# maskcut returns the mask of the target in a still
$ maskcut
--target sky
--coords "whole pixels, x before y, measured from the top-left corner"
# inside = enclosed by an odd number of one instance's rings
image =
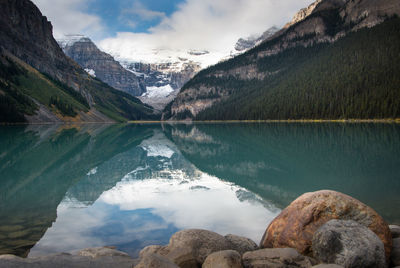
[[[239,38],[259,34],[275,25],[280,27],[289,21],[298,10],[311,4],[314,0],[32,0],[53,24],[55,37],[60,38],[65,34],[83,34],[91,38],[102,49],[115,54],[122,48],[126,48],[123,57],[141,50],[167,49],[225,51],[231,49]],[[128,53],[128,47],[134,47],[137,49]]]

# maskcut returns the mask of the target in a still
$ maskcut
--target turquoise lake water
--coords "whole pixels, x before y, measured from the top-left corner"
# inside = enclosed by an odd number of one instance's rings
[[[324,189],[337,190],[355,197],[373,208],[389,223],[400,223],[400,124],[304,124],[300,123],[238,124],[126,125],[36,126],[0,126],[0,254],[10,253],[22,256],[38,256],[56,252],[68,252],[86,247],[115,246],[135,257],[141,248],[151,244],[166,244],[172,234],[181,229],[200,228],[212,230],[224,235],[230,233],[250,237],[258,243],[266,227],[275,216],[302,193]]]

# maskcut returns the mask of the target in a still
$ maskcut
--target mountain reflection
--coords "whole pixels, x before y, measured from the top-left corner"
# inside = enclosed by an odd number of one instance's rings
[[[43,235],[56,219],[57,207],[63,199],[68,189],[86,175],[88,171],[115,155],[138,145],[144,139],[153,133],[149,128],[137,128],[133,126],[115,126],[109,127],[94,125],[86,125],[75,128],[66,129],[61,126],[0,127],[0,172],[1,176],[0,183],[0,254],[10,253],[22,256],[26,256],[31,248]]]
[[[185,159],[173,143],[167,139],[160,128],[153,130],[153,135],[128,151],[118,154],[87,172],[86,176],[69,189],[57,210],[57,220],[32,250],[30,256],[60,251],[69,251],[79,248],[112,245],[137,257],[140,249],[151,244],[166,244],[173,233],[181,229],[190,228],[204,228],[223,233],[236,233],[248,236],[259,241],[266,225],[280,210],[265,202],[259,197],[243,188],[228,182],[224,182],[199,170]],[[62,237],[63,243],[58,244]]]
[[[395,124],[325,124],[277,123],[275,124],[206,124],[165,126],[166,135],[172,140],[187,159],[202,171],[226,181],[232,182],[253,192],[279,207],[283,208],[304,192],[326,189],[332,189],[346,193],[359,199],[374,208],[389,222],[400,222],[400,215],[397,209],[400,204],[400,156],[400,126]]]
[[[205,228],[224,234],[231,233],[247,236],[258,242],[267,224],[287,205],[302,193],[323,189],[333,189],[352,195],[374,208],[390,223],[400,223],[400,214],[396,208],[400,205],[400,175],[398,171],[400,146],[400,126],[387,124],[230,124],[150,125],[101,125],[0,127],[0,254],[10,253],[22,256],[34,256],[95,246],[116,246],[134,256],[145,246],[152,244],[165,244],[174,232],[187,228]]]

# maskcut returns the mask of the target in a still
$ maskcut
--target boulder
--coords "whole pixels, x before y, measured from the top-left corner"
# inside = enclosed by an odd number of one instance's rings
[[[367,227],[377,235],[382,241],[384,245],[387,260],[389,260],[392,244],[392,239],[389,227],[382,218],[374,210],[357,200],[347,195],[334,191],[325,190],[321,191],[304,194],[295,200],[272,221],[265,232],[260,244],[260,248],[276,248],[289,247],[297,249],[302,254],[311,255],[311,241],[314,234],[321,226],[330,220],[334,219],[353,220]]]
[[[230,245],[231,243],[231,248],[237,251],[242,255],[246,252],[251,251],[257,250],[258,249],[258,245],[252,240],[248,238],[234,235],[230,234],[229,234],[224,237],[229,241]]]
[[[389,225],[390,230],[392,235],[392,238],[400,238],[400,226],[396,225]]]
[[[148,253],[140,260],[139,264],[136,265],[135,268],[180,268],[176,264],[167,258],[158,254],[152,253]]]
[[[376,234],[366,227],[352,220],[331,220],[318,229],[315,233],[312,240],[312,249],[314,257],[320,261],[326,263],[334,263],[349,268],[363,267],[364,268],[383,268],[387,267],[383,243]]]
[[[237,251],[231,250],[224,250],[226,251],[221,251],[215,252],[209,255],[204,262],[202,266],[202,268],[241,268],[243,267],[241,263],[241,256]]]
[[[242,258],[244,268],[262,268],[266,267],[271,268],[281,268],[292,267],[290,268],[298,267],[305,268],[312,267],[316,262],[316,261],[308,257],[302,255],[298,253],[295,249],[289,248],[275,248],[271,249],[270,248],[266,249],[262,249],[250,252],[245,253]]]
[[[157,253],[166,257],[182,268],[191,267],[201,267],[207,256],[214,252],[231,249],[232,246],[230,242],[223,236],[211,231],[196,229],[190,229],[177,232],[172,236],[168,245],[156,251]]]
[[[393,246],[391,256],[391,262],[393,266],[400,266],[400,238],[397,238],[393,239]]]
[[[102,257],[107,256],[117,256],[130,258],[130,257],[127,253],[120,251],[117,250],[113,248],[107,247],[98,247],[94,248],[88,248],[78,251],[75,253],[73,253],[73,255],[84,256],[94,258]]]
[[[148,246],[142,249],[139,253],[139,258],[143,258],[146,256],[144,255],[158,253],[163,247],[159,245],[151,245],[149,246]]]

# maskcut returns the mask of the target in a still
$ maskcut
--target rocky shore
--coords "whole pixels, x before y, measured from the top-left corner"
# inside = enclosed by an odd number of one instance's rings
[[[0,268],[7,267],[123,267],[148,268],[157,267],[174,268],[178,267],[185,268],[199,267],[208,268],[258,268],[269,267],[273,268],[296,267],[304,268],[315,267],[321,268],[350,267],[376,268],[385,267],[400,267],[400,226],[387,224],[374,210],[352,197],[337,192],[325,190],[311,193],[306,193],[295,200],[274,219],[267,228],[259,245],[247,238],[229,234],[224,236],[211,231],[195,229],[179,231],[172,236],[167,246],[155,245],[146,247],[141,251],[138,259],[133,259],[127,254],[112,247],[91,248],[69,253],[56,254],[43,257],[25,259],[12,255],[0,255]]]

